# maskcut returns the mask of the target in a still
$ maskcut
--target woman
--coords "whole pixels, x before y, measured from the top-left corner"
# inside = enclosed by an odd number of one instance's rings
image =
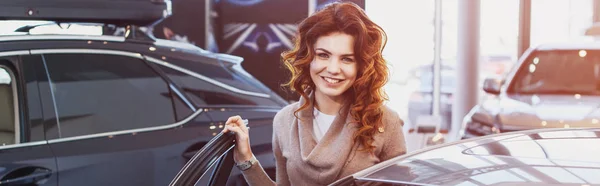
[[[277,113],[274,119],[273,150],[276,160],[276,183],[269,178],[251,152],[248,131],[240,116],[231,117],[226,123],[226,127],[222,132],[236,132],[236,146],[234,150],[234,159],[247,181],[251,185],[325,185],[378,163],[405,153],[406,149],[402,128],[403,122],[396,113],[382,105],[386,97],[382,88],[387,81],[388,71],[382,52],[385,45],[385,32],[368,18],[361,8],[351,3],[333,3],[302,21],[299,25],[294,48],[290,51],[282,54],[284,62],[292,76],[288,84],[292,90],[301,95],[300,101],[287,106]]]

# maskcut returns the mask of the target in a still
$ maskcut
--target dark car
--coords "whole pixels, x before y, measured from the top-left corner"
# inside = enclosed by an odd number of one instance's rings
[[[600,148],[590,148],[600,145],[600,129],[541,129],[498,134],[463,140],[422,149],[391,159],[368,168],[331,184],[336,186],[357,185],[387,185],[410,186],[440,185],[475,186],[545,186],[568,185],[579,186],[600,185],[600,158]],[[226,177],[228,172],[231,168],[231,157],[232,135],[220,134],[206,149],[205,153],[198,153],[195,159],[174,178],[170,186],[180,186],[200,180],[211,181],[212,185],[224,185],[225,180],[219,177]],[[211,155],[207,152],[218,152]],[[215,167],[208,168],[211,164]],[[212,164],[208,162],[217,162]]]
[[[599,127],[600,120],[600,42],[589,42],[577,43],[567,43],[543,44],[529,49],[523,56],[515,67],[505,78],[492,78],[484,80],[483,89],[494,97],[484,101],[472,108],[470,112],[464,118],[460,137],[467,138],[505,132],[544,128],[582,128]]]
[[[127,36],[35,35],[0,36],[0,185],[59,185],[63,186],[124,185],[162,186],[167,184],[198,150],[223,129],[224,122],[232,115],[242,115],[250,121],[253,151],[269,172],[274,172],[274,159],[271,149],[272,119],[276,113],[288,103],[246,72],[241,66],[242,58],[228,55],[208,52],[192,45],[144,37],[143,33],[130,29]],[[231,174],[231,184],[245,184],[236,168]],[[24,31],[32,27],[19,29]]]

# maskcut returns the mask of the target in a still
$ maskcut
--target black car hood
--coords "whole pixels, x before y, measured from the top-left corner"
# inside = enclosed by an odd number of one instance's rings
[[[359,180],[394,183],[402,183],[410,185],[554,185],[558,184],[565,185],[600,185],[600,148],[594,148],[600,145],[600,130],[588,130],[574,129],[520,134],[510,133],[496,137],[481,139],[438,148],[414,155],[408,155],[393,162],[389,162],[388,166],[357,178]]]
[[[587,127],[596,127],[600,126],[598,119],[600,119],[600,96],[566,95],[510,95],[498,98],[495,100],[491,100],[483,105],[487,110],[495,110],[500,123],[504,129],[512,129],[516,130],[542,128],[564,128]]]

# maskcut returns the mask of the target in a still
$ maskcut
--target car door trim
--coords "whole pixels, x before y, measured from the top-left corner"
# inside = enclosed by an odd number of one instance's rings
[[[29,55],[30,53],[30,51],[28,50],[20,50],[16,51],[8,51],[0,52],[0,57],[10,56],[25,55]]]
[[[29,142],[17,144],[13,144],[9,145],[0,146],[0,150],[12,149],[17,148],[26,147],[35,146],[44,145],[48,144],[48,141],[45,140],[43,141]]]
[[[178,122],[171,124],[152,127],[141,128],[135,129],[108,132],[92,134],[78,136],[62,138],[58,139],[48,140],[48,144],[60,143],[64,142],[81,140],[95,138],[104,137],[113,138],[114,136],[130,134],[135,135],[138,133],[155,131],[169,129],[179,127],[193,119],[203,112],[203,109],[198,109],[197,111],[188,116],[184,119]]]

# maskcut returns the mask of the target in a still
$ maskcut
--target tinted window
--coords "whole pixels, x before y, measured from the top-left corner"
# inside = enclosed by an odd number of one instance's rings
[[[92,54],[46,54],[45,57],[50,79],[52,83],[59,119],[61,137],[65,137],[156,126],[170,124],[175,122],[175,116],[168,86],[166,82],[142,60],[124,56]]]
[[[267,98],[245,95],[236,93],[194,77],[168,67],[161,66],[169,78],[179,84],[187,96],[199,105],[248,105],[271,106],[281,106],[271,98]]]
[[[269,89],[265,86],[257,81],[253,81],[235,69],[229,63],[229,66],[226,66],[216,61],[212,62],[204,62],[186,61],[172,58],[167,61],[176,65],[206,76],[216,80],[222,83],[224,83],[242,90],[262,93],[269,92]]]
[[[28,55],[24,56],[21,56],[20,73],[24,80],[25,89],[24,90],[26,97],[27,111],[23,112],[24,116],[29,119],[23,122],[29,122],[28,127],[23,128],[30,131],[24,133],[24,137],[25,141],[36,141],[45,140],[44,121],[44,117],[42,113],[42,108],[40,96],[39,85],[47,85],[47,81],[40,82],[40,78],[45,77],[45,72],[43,69],[43,61],[41,55]]]
[[[513,81],[514,83],[513,91],[520,93],[531,94],[537,93],[550,94],[579,94],[584,95],[588,94],[595,95],[600,94],[600,51],[592,50],[555,50],[553,51],[540,51],[532,53],[530,56],[521,66]]]
[[[179,96],[172,93],[173,97],[174,105],[176,111],[177,121],[180,121],[184,119],[193,113],[192,107],[194,107],[190,100],[187,102],[184,101],[183,98],[179,97]]]

